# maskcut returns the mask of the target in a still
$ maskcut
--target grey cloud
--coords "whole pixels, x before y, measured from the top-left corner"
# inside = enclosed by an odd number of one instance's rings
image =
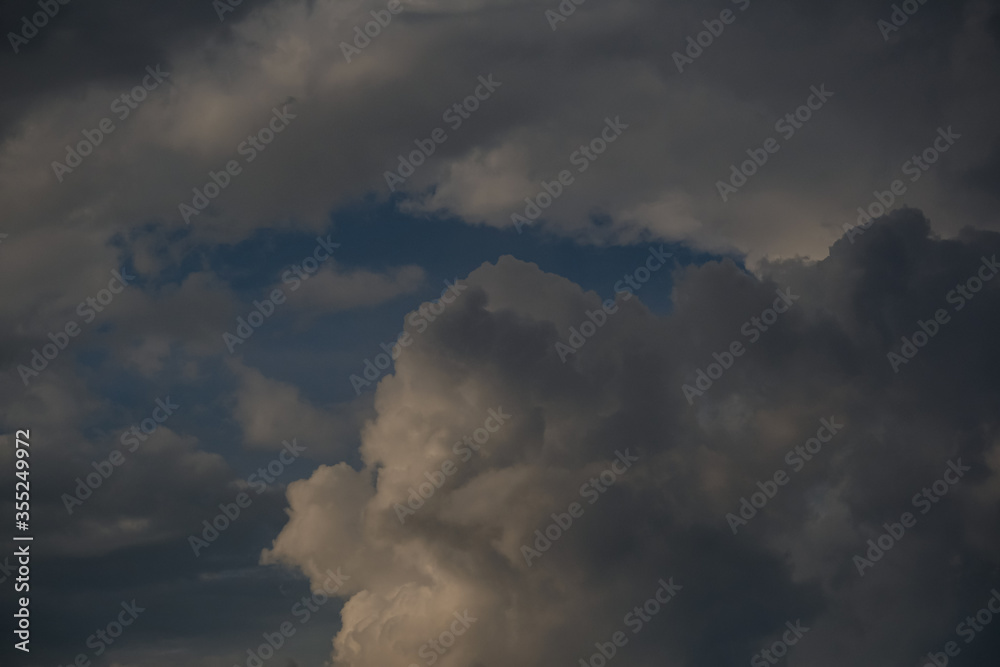
[[[883,10],[854,2],[828,11],[797,5],[750,5],[684,74],[677,73],[670,55],[713,14],[700,6],[637,2],[611,7],[583,6],[553,34],[543,18],[549,2],[409,6],[353,63],[345,63],[338,45],[376,3],[259,5],[229,19],[238,31],[199,50],[173,35],[171,88],[157,93],[63,184],[56,183],[49,164],[81,130],[95,124],[119,84],[91,83],[84,101],[69,112],[47,100],[17,121],[3,152],[18,169],[18,189],[0,195],[11,212],[11,233],[38,224],[62,229],[72,217],[109,231],[152,218],[182,228],[178,206],[230,159],[239,159],[237,145],[266,123],[272,108],[292,101],[296,120],[192,223],[195,233],[208,239],[239,239],[267,220],[294,218],[315,229],[330,208],[373,192],[388,195],[382,173],[436,127],[447,127],[441,112],[471,93],[479,75],[493,73],[504,84],[449,138],[406,184],[412,208],[453,212],[473,222],[510,226],[509,216],[569,164],[570,153],[597,135],[606,117],[620,116],[630,127],[546,213],[545,229],[596,243],[631,242],[646,235],[747,252],[753,262],[766,255],[820,257],[877,189],[887,188],[905,160],[925,147],[939,126],[954,125],[965,138],[908,192],[906,202],[929,211],[941,232],[954,236],[964,223],[989,228],[995,201],[966,184],[961,174],[986,162],[997,137],[993,126],[996,40],[988,28],[993,9],[975,1],[923,7],[893,43],[884,43],[875,24]],[[803,103],[811,86],[825,83],[836,96],[782,147],[729,205],[718,200],[715,183],[774,131],[774,122]],[[510,40],[516,38],[531,66],[510,59]],[[593,224],[592,215],[604,213],[614,222],[606,228]],[[958,63],[971,59],[981,66],[963,69]],[[96,201],[93,192],[112,193]]]

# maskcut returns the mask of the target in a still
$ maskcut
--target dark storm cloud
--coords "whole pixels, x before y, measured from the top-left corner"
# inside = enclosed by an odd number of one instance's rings
[[[114,620],[120,602],[134,600],[147,611],[112,649],[121,664],[162,665],[161,651],[167,649],[186,664],[216,664],[212,660],[240,660],[243,646],[255,646],[260,634],[284,622],[293,603],[306,592],[299,577],[255,568],[257,549],[279,530],[285,517],[283,485],[309,471],[310,463],[299,459],[264,487],[258,474],[248,488],[248,473],[237,474],[221,455],[209,451],[220,447],[184,434],[202,407],[173,392],[170,400],[180,407],[133,449],[120,437],[149,414],[149,406],[129,415],[124,405],[87,395],[85,382],[56,368],[45,384],[26,393],[4,415],[13,423],[33,425],[32,516],[36,526],[32,575],[33,612],[37,629],[31,659],[40,661],[13,664],[67,664],[81,651],[93,658],[94,646],[86,646],[88,637]],[[253,500],[224,530],[206,533],[204,522],[216,523],[221,504],[231,506],[242,490]],[[126,421],[111,432],[84,426],[107,413]],[[235,611],[244,596],[253,600],[252,620]],[[12,448],[4,447],[0,460],[5,470],[13,468]],[[211,540],[195,553],[190,538]],[[125,461],[113,466],[108,459],[117,450]],[[266,466],[273,452],[258,465]]]
[[[92,2],[44,2],[59,9],[26,45],[9,36],[11,32],[20,37],[27,32],[22,21],[42,11],[37,0],[18,0],[0,5],[0,28],[4,37],[0,50],[0,79],[4,84],[4,94],[0,100],[0,137],[10,131],[9,123],[39,104],[68,92],[78,92],[95,83],[111,83],[131,88],[135,77],[146,65],[160,63],[168,65],[175,49],[195,46],[199,40],[224,40],[227,33],[210,0],[181,0],[169,3],[146,1],[119,3],[99,0]],[[265,4],[265,0],[248,0],[237,10],[244,13]]]
[[[47,96],[17,121],[4,153],[18,170],[0,199],[10,207],[10,230],[65,226],[74,218],[109,232],[153,219],[182,228],[178,206],[234,155],[241,141],[265,124],[273,107],[293,100],[294,123],[193,222],[196,235],[237,240],[275,219],[296,219],[316,229],[331,207],[367,195],[389,196],[383,174],[439,126],[448,138],[402,187],[404,204],[418,210],[453,213],[472,223],[511,226],[511,216],[570,164],[571,154],[598,134],[608,116],[630,127],[550,209],[536,228],[598,243],[631,242],[647,236],[688,240],[704,248],[746,251],[752,263],[765,256],[821,256],[876,188],[886,189],[908,157],[923,150],[938,128],[952,125],[964,139],[906,192],[906,203],[927,210],[941,231],[954,235],[963,224],[990,226],[993,201],[960,176],[986,162],[996,141],[997,43],[989,26],[996,12],[991,4],[973,1],[925,5],[886,43],[876,25],[892,8],[858,3],[819,8],[800,4],[727,3],[738,16],[681,74],[673,59],[721,10],[690,3],[634,3],[582,6],[553,32],[544,17],[550,3],[409,3],[350,64],[339,46],[382,3],[242,5],[206,40],[194,25],[148,43],[169,53],[170,89],[157,91],[85,164],[57,184],[50,163],[99,120],[123,82],[84,85],[76,95]],[[812,87],[825,84],[833,96],[729,202],[720,201],[716,184],[775,132],[775,123],[804,104]],[[502,85],[454,129],[442,114],[474,93],[479,77],[492,74]],[[134,73],[155,61],[138,61]],[[184,5],[193,18],[199,7]]]

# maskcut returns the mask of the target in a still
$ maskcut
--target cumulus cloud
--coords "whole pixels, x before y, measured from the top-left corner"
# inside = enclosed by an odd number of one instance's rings
[[[953,580],[996,565],[1000,546],[988,527],[996,522],[998,425],[991,400],[999,386],[986,370],[998,359],[991,333],[996,325],[997,283],[988,283],[897,375],[885,356],[938,307],[951,309],[944,296],[1000,249],[998,234],[970,231],[954,242],[934,239],[926,219],[912,210],[881,221],[853,243],[841,239],[821,263],[789,261],[767,266],[759,279],[725,261],[679,271],[670,315],[654,315],[637,299],[618,295],[618,309],[564,365],[554,348],[600,304],[598,295],[508,256],[469,275],[470,293],[396,360],[396,373],[380,382],[375,399],[376,418],[362,431],[363,467],[327,466],[289,487],[290,520],[262,561],[300,567],[318,586],[329,567],[349,573],[342,627],[334,638],[333,664],[355,667],[420,664],[422,651],[465,609],[478,619],[441,657],[441,664],[553,664],[586,659],[616,631],[626,630],[628,664],[712,665],[745,661],[779,637],[786,621],[800,620],[810,631],[794,649],[796,663],[813,665],[910,663],[929,650],[986,591],[948,588]],[[861,577],[852,558],[907,509],[919,518],[895,547]],[[623,625],[627,613],[655,594],[660,577],[684,586],[673,602],[638,635]],[[780,468],[793,479],[734,536],[727,517]],[[681,388],[736,339],[747,348],[705,394],[689,404]],[[910,501],[958,459],[971,470],[925,518]],[[795,304],[752,345],[740,325],[773,305],[777,289],[791,289]],[[789,467],[784,454],[814,436],[822,423],[844,426],[800,473]],[[575,501],[584,511],[547,550],[527,560],[522,549]],[[465,460],[463,443],[499,407],[512,418]],[[600,493],[580,493],[625,451],[639,459]],[[508,296],[515,284],[524,300]]]
[[[552,29],[556,0],[412,0],[348,63],[342,48],[387,0],[256,0],[220,17],[209,0],[127,4],[95,0],[65,5],[23,50],[0,49],[0,179],[1,241],[0,361],[4,443],[24,424],[40,430],[37,517],[50,531],[37,537],[61,571],[114,570],[151,552],[146,582],[211,570],[243,567],[285,526],[263,558],[305,573],[314,587],[339,566],[349,573],[341,628],[312,626],[341,666],[423,664],[429,641],[466,613],[477,618],[439,660],[442,665],[577,663],[671,576],[684,589],[627,647],[629,664],[735,665],[775,639],[786,621],[800,618],[812,629],[795,651],[801,664],[913,664],[981,601],[978,585],[996,573],[1000,454],[996,425],[995,282],[956,305],[948,296],[997,250],[999,24],[996,3],[980,0],[928,3],[885,40],[878,27],[892,7],[850,0],[829,6],[785,1],[584,3]],[[584,248],[674,242],[689,267],[677,270],[668,311],[645,295],[625,299],[588,335],[601,300],[571,280],[499,252],[533,258],[548,268],[600,256],[594,266],[572,266],[574,281],[595,280],[613,251]],[[290,487],[287,526],[278,481],[219,547],[193,565],[171,551],[284,440],[299,433],[322,466]],[[451,279],[486,259],[468,278],[470,289],[407,348],[375,391],[354,400],[350,377],[398,326],[401,296],[427,299],[429,277]],[[167,425],[74,517],[58,498],[169,390],[191,411]],[[317,232],[345,245],[233,357],[221,336],[282,281],[281,270],[306,254]],[[863,578],[851,559],[958,457],[973,469]],[[735,536],[724,517],[783,466],[785,454],[835,417],[846,428]],[[138,278],[29,384],[18,372],[123,267]],[[529,567],[522,549],[625,451],[640,458]],[[834,94],[724,203],[717,189],[821,84]],[[241,659],[241,648],[181,636],[183,664],[216,667]],[[737,17],[680,73],[674,55],[726,7]],[[888,208],[916,207],[843,237],[861,208],[886,197],[895,178],[906,186]],[[385,177],[438,127],[448,138],[392,192]],[[170,73],[125,119],[112,110],[113,100],[141,83],[149,66]],[[69,174],[53,168],[107,117],[116,127]],[[959,140],[914,177],[903,167],[931,145],[940,129],[953,128]],[[951,318],[910,359],[903,344],[943,308]],[[484,75],[500,84],[455,126],[445,112],[470,99]],[[229,589],[201,610],[258,637],[243,615],[218,613],[235,595]],[[37,0],[20,0],[0,6],[0,23],[16,31]],[[264,149],[245,150],[276,114],[290,120]],[[167,653],[158,645],[112,659],[159,666]],[[543,209],[518,237],[510,215],[526,213],[527,199]],[[710,369],[736,340],[746,347],[717,378]],[[545,207],[539,199],[565,169],[573,178]],[[406,504],[441,475],[446,481],[416,510]],[[595,143],[609,121],[628,126],[613,143]],[[430,236],[373,238],[412,223]],[[52,627],[64,627],[64,597],[51,595]],[[768,322],[778,289],[799,297]],[[257,598],[285,614],[284,594],[258,591]],[[338,232],[370,232],[352,249]],[[301,253],[277,246],[286,238],[306,239]],[[198,201],[199,212],[187,221],[178,206]],[[206,184],[222,180],[219,193],[204,202]],[[220,175],[230,159],[241,168],[230,180]],[[763,317],[755,342],[743,331]]]

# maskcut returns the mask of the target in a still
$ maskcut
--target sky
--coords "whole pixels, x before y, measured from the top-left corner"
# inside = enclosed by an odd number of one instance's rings
[[[981,0],[829,3],[549,0],[179,0],[174,3],[12,0],[0,6],[0,466],[3,476],[0,569],[5,667],[428,667],[655,666],[933,667],[995,664],[1000,654],[1000,289],[1000,124],[1000,3]]]

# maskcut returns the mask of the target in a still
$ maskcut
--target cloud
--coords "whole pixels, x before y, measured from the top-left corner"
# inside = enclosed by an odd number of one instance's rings
[[[349,573],[342,627],[334,639],[334,665],[419,665],[427,641],[448,628],[454,612],[468,611],[479,620],[449,648],[443,663],[564,664],[587,658],[617,630],[626,630],[628,664],[714,665],[748,660],[798,618],[811,630],[794,650],[796,661],[810,665],[907,663],[918,659],[932,638],[944,637],[984,591],[953,593],[950,582],[967,564],[995,562],[1000,546],[987,527],[996,521],[998,422],[987,396],[997,394],[997,379],[981,369],[994,367],[997,283],[985,287],[897,376],[885,356],[945,299],[945,294],[1000,248],[998,234],[971,231],[955,242],[933,239],[926,219],[912,210],[879,222],[854,244],[842,239],[820,263],[789,261],[767,266],[758,280],[726,261],[682,270],[676,280],[673,313],[661,317],[619,294],[619,310],[563,365],[553,347],[598,306],[598,296],[509,256],[471,272],[469,293],[396,360],[396,373],[380,382],[375,398],[376,417],[362,433],[362,469],[328,465],[289,487],[290,520],[262,561],[299,567],[318,585],[328,567]],[[909,508],[919,523],[862,578],[852,558]],[[623,625],[627,613],[653,595],[662,576],[684,587],[645,633],[634,635]],[[737,339],[748,347],[706,394],[690,406],[680,388]],[[734,536],[726,517],[780,468],[793,480]],[[972,470],[925,519],[910,502],[959,457]],[[798,300],[755,344],[740,334],[740,324],[773,305],[776,290],[790,288]],[[816,434],[824,419],[844,426],[800,474],[790,468],[783,455]],[[522,549],[575,501],[584,513],[528,566]],[[498,405],[513,418],[490,436],[489,448],[463,462],[461,444]],[[626,451],[639,459],[590,503],[580,490]],[[421,484],[440,486],[401,524],[398,510]],[[438,485],[434,475],[449,459],[457,468]],[[503,296],[516,284],[524,302]]]
[[[439,126],[449,137],[402,187],[404,209],[456,215],[470,223],[511,227],[511,216],[564,169],[573,170],[575,182],[545,213],[537,228],[590,243],[629,243],[638,238],[683,239],[707,249],[740,249],[754,262],[763,257],[821,256],[876,190],[886,190],[906,160],[926,148],[939,126],[953,125],[964,139],[908,189],[905,203],[928,210],[942,234],[955,235],[966,223],[992,229],[996,199],[981,186],[1000,142],[994,123],[997,42],[985,3],[967,1],[920,12],[897,41],[885,44],[875,25],[882,11],[854,1],[829,11],[801,5],[749,6],[685,73],[678,73],[671,57],[710,17],[697,3],[636,2],[581,8],[554,33],[548,26],[545,2],[410,3],[352,63],[345,62],[340,46],[383,2],[292,2],[241,6],[213,35],[206,26],[216,19],[210,6],[192,4],[131,59],[128,72],[113,67],[69,90],[48,89],[10,107],[0,157],[0,196],[11,244],[30,230],[84,228],[111,235],[150,220],[193,232],[200,240],[234,242],[277,220],[316,231],[331,209],[370,196],[389,197],[383,174]],[[61,184],[50,165],[109,113],[109,102],[141,80],[145,66],[161,63],[171,76]],[[811,86],[825,84],[834,95],[726,205],[718,197],[716,181],[728,178],[732,166],[775,133],[775,122],[805,103]],[[244,168],[208,207],[186,226],[178,208],[233,158]],[[250,164],[237,148],[286,105],[295,118]],[[503,84],[455,130],[442,114],[474,92],[480,75],[492,74]],[[599,136],[607,118],[619,118],[630,127],[581,174],[571,156]],[[66,48],[55,37],[88,23],[69,8],[50,29],[48,46]],[[125,39],[110,40],[107,49],[131,48],[156,21],[148,17]],[[508,61],[511,39],[534,55],[530,68]],[[932,23],[939,47],[917,50]],[[762,82],[748,73],[783,72]],[[117,10],[101,31],[120,26]],[[27,58],[25,72],[43,64]]]
[[[37,491],[32,495],[32,515],[38,524],[51,528],[39,533],[35,542],[55,557],[87,557],[179,539],[202,518],[201,494],[208,488],[213,496],[224,492],[232,472],[221,455],[203,450],[197,437],[182,434],[177,422],[184,417],[171,415],[148,435],[126,441],[121,438],[134,425],[138,426],[158,404],[152,396],[132,412],[108,400],[94,396],[83,379],[58,367],[48,370],[48,381],[27,388],[8,412],[12,423],[30,425],[32,461],[48,460],[43,476],[31,474]],[[11,446],[3,448],[0,460],[8,469],[14,469],[13,431],[0,435]],[[106,420],[116,424],[111,434],[92,424]],[[107,462],[114,450],[121,456],[118,466]],[[180,398],[181,411],[193,408]]]
[[[371,409],[370,399],[366,396],[350,403],[333,405],[323,409],[313,405],[301,396],[299,390],[293,385],[264,377],[258,370],[248,367],[237,361],[229,363],[239,382],[233,416],[242,429],[245,444],[252,449],[281,450],[283,441],[297,438],[310,448],[307,455],[311,458],[347,455]]]
[[[323,269],[303,283],[293,302],[299,308],[314,313],[327,313],[361,307],[372,307],[402,295],[411,294],[423,286],[426,279],[425,270],[415,265],[390,268],[383,273],[363,269],[343,270],[334,265]]]

